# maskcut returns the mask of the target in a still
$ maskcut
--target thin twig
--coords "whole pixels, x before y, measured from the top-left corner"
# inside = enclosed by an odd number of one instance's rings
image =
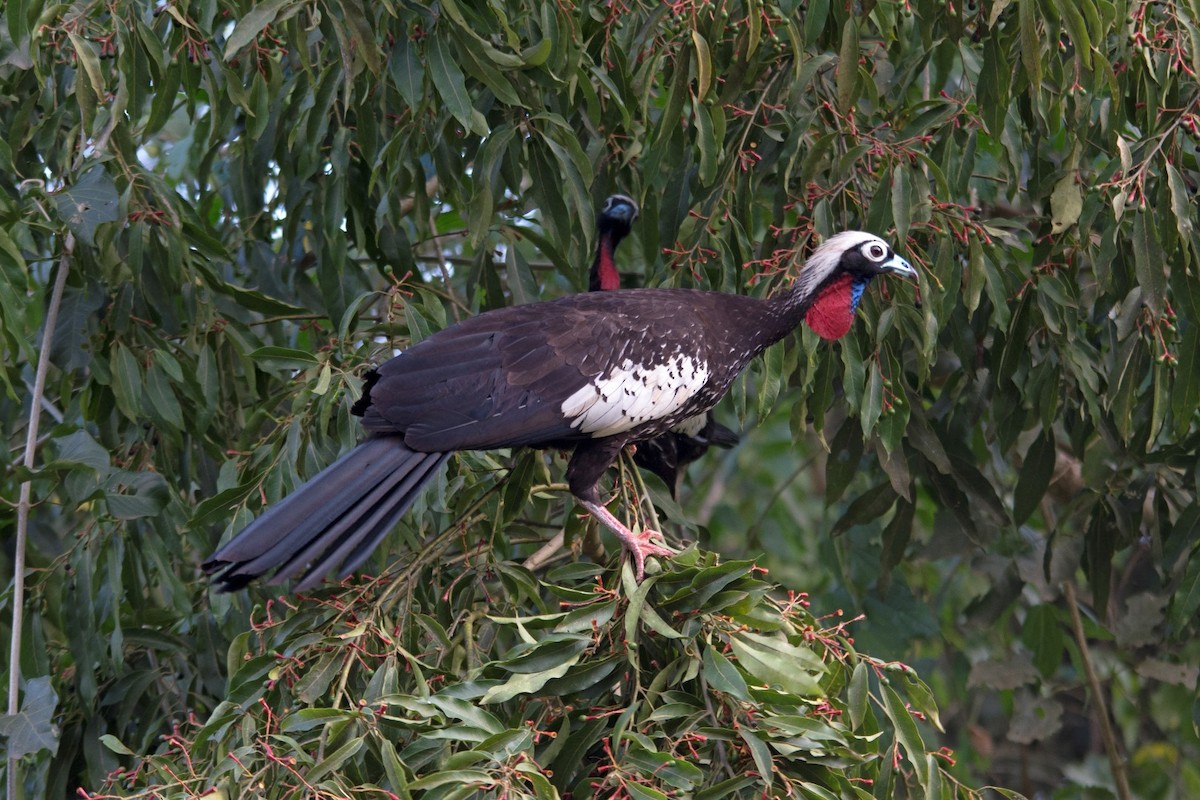
[[[19,713],[20,664],[25,588],[25,560],[32,493],[32,482],[27,480],[21,483],[17,512],[17,526],[13,569],[12,634],[10,646],[7,714],[11,716]],[[53,338],[75,241],[74,235],[68,232],[45,319],[42,341],[31,399],[25,451],[23,463],[27,470],[33,470],[37,444],[39,424]],[[10,753],[7,768],[7,797],[17,798],[19,758]]]
[[[1071,616],[1072,628],[1080,654],[1081,661],[1100,722],[1102,737],[1114,780],[1116,790],[1119,800],[1131,800],[1132,796],[1128,782],[1123,758],[1119,750],[1115,733],[1113,729],[1099,678],[1092,663],[1076,595],[1074,581],[1070,579],[1063,581],[1064,596]]]

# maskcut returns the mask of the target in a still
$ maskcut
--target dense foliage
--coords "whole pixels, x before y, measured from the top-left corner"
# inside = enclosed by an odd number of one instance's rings
[[[989,782],[1044,796],[1192,797],[1200,795],[1198,407],[1200,403],[1200,284],[1196,277],[1200,16],[1196,0],[993,0],[832,3],[827,0],[361,3],[85,0],[68,6],[9,0],[0,23],[0,332],[5,504],[16,508],[23,481],[34,499],[26,542],[13,514],[0,518],[6,575],[23,552],[29,592],[18,609],[10,581],[0,630],[19,620],[20,711],[3,719],[7,776],[28,796],[195,796],[215,786],[227,796],[952,797]],[[872,288],[850,337],[830,346],[807,331],[768,352],[720,409],[723,421],[748,429],[741,447],[695,465],[680,504],[626,470],[613,488],[620,508],[699,544],[636,588],[571,507],[557,454],[461,454],[361,577],[300,598],[263,586],[235,596],[212,595],[197,566],[217,541],[356,441],[349,409],[365,366],[471,312],[582,290],[597,202],[618,189],[637,198],[643,213],[621,255],[631,282],[764,294],[785,285],[815,238],[852,226],[886,235],[922,269],[920,284]],[[41,418],[31,469],[22,462],[32,414]],[[560,531],[571,549],[538,550]]]

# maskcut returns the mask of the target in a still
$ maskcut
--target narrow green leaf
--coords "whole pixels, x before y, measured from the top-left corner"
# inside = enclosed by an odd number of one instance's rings
[[[1195,207],[1182,175],[1174,165],[1165,163],[1172,209],[1175,218],[1177,230],[1181,240],[1185,242],[1190,241],[1192,232],[1195,226]]]
[[[131,421],[140,421],[143,416],[140,402],[143,396],[143,387],[142,370],[137,360],[126,346],[117,344],[112,351],[110,368],[113,379],[111,386],[118,409]]]
[[[361,736],[352,739],[314,765],[305,775],[305,780],[315,784],[322,780],[327,775],[337,772],[342,765],[359,752],[365,743],[365,738]]]
[[[185,430],[182,408],[173,390],[169,379],[163,369],[156,362],[147,370],[145,383],[146,393],[152,408],[164,421],[177,430],[181,431]]]
[[[709,46],[703,35],[694,28],[691,32],[691,36],[696,53],[696,62],[697,88],[696,99],[700,104],[707,98],[711,85],[713,68]]]
[[[1089,0],[1064,0],[1064,2],[1056,3],[1056,7],[1060,13],[1073,45],[1076,57],[1080,60],[1086,69],[1091,69],[1092,62],[1091,39],[1084,16],[1079,6],[1086,4]]]
[[[466,88],[465,77],[457,62],[450,52],[449,46],[442,35],[431,35],[427,40],[427,60],[435,88],[446,104],[447,108],[463,127],[480,135],[488,134],[486,123],[480,128],[477,121],[478,112],[474,108]]]
[[[1062,627],[1059,621],[1056,609],[1050,604],[1040,604],[1028,609],[1021,633],[1021,639],[1032,654],[1034,665],[1045,679],[1052,679],[1061,665],[1065,649],[1065,643]]]
[[[1056,456],[1055,438],[1052,431],[1043,430],[1031,444],[1026,454],[1019,473],[1017,485],[1014,491],[1013,522],[1019,526],[1025,522],[1037,507],[1045,493],[1053,476]]]
[[[99,737],[100,742],[108,749],[113,752],[121,755],[134,756],[134,752],[120,741],[117,737],[111,734],[104,734]]]
[[[861,400],[860,413],[861,423],[864,437],[870,437],[874,432],[882,410],[883,388],[882,375],[877,362],[872,360],[867,367],[867,383]]]
[[[78,430],[64,436],[52,438],[53,448],[53,457],[51,464],[81,465],[102,474],[108,473],[110,466],[110,454],[87,431]]]
[[[1181,438],[1185,436],[1192,425],[1197,408],[1200,407],[1200,327],[1193,323],[1183,331],[1182,340],[1175,350],[1177,360],[1174,371],[1174,386],[1171,396],[1172,416],[1174,421],[1175,435]]]
[[[641,784],[630,782],[624,782],[624,788],[629,798],[633,800],[669,800],[669,796],[665,793],[655,788]]]
[[[922,788],[929,785],[928,765],[925,758],[926,749],[915,722],[899,694],[889,684],[882,686],[884,697],[884,710],[894,727],[897,739],[904,748],[908,761],[912,765]]]
[[[867,715],[869,695],[869,669],[866,662],[861,660],[855,665],[847,691],[847,704],[852,730],[860,730]]]
[[[830,0],[815,0],[806,6],[804,17],[804,39],[806,47],[815,47],[825,27],[829,14]]]
[[[287,370],[305,369],[320,363],[318,357],[313,353],[299,349],[276,346],[263,346],[249,353],[249,357],[264,368],[268,369]]]
[[[841,533],[855,526],[876,520],[888,511],[896,501],[897,496],[889,481],[885,481],[866,491],[852,502],[846,511],[833,527],[832,531],[834,535]]]
[[[891,199],[893,218],[896,231],[896,240],[902,243],[906,241],[911,223],[912,207],[909,169],[905,163],[897,163],[892,172]]]
[[[773,764],[769,746],[751,729],[746,726],[740,726],[736,731],[750,751],[762,782],[768,789],[773,783]]]
[[[415,41],[402,36],[393,48],[388,64],[389,68],[388,72],[401,97],[409,108],[418,109],[424,98],[424,69]]]
[[[733,663],[716,649],[713,645],[709,644],[704,649],[702,660],[704,678],[713,689],[726,693],[743,702],[749,702],[749,691],[744,679]]]
[[[1148,309],[1155,315],[1161,315],[1164,309],[1166,289],[1166,260],[1159,243],[1152,210],[1142,209],[1135,213],[1131,234],[1131,242],[1134,253],[1135,271],[1138,282],[1143,291],[1143,301]]]
[[[769,347],[764,353],[761,359],[762,378],[760,382],[757,403],[757,414],[760,419],[765,418],[775,403],[783,384],[784,377],[783,373],[784,345]]]
[[[699,175],[702,186],[710,186],[716,178],[719,162],[719,144],[716,139],[710,109],[702,103],[696,103],[694,107],[697,130],[697,142],[700,153]]]
[[[838,110],[844,114],[849,114],[857,97],[859,74],[859,43],[857,22],[852,18],[844,23],[836,73],[836,93]]]
[[[1042,82],[1041,45],[1037,30],[1037,0],[1016,0],[1018,5],[1022,62],[1024,66],[1028,82],[1034,96],[1040,88]]]
[[[293,4],[298,7],[285,16],[289,16],[299,8],[298,0],[266,0],[266,2],[252,5],[249,11],[237,22],[225,43],[224,60],[229,63],[244,48],[254,41],[265,28],[280,18],[282,11],[288,6]]]

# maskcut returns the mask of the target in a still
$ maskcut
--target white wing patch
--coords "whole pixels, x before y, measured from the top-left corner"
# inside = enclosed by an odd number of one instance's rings
[[[670,415],[696,396],[708,381],[709,373],[707,366],[683,355],[675,355],[665,363],[651,367],[636,365],[629,358],[608,374],[597,378],[568,397],[561,406],[562,414],[581,432],[591,434],[597,438],[621,433],[647,421],[661,419]]]

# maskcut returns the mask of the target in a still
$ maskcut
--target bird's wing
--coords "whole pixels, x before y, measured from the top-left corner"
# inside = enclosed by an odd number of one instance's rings
[[[687,330],[687,314],[665,315],[655,305],[665,298],[634,291],[572,296],[555,302],[507,308],[482,314],[437,333],[379,367],[368,382],[363,424],[371,431],[404,432],[406,444],[416,449],[441,451],[558,443],[622,434],[648,422],[667,417],[692,400],[707,379],[706,365],[694,345],[704,337]],[[620,303],[608,298],[626,296]]]

